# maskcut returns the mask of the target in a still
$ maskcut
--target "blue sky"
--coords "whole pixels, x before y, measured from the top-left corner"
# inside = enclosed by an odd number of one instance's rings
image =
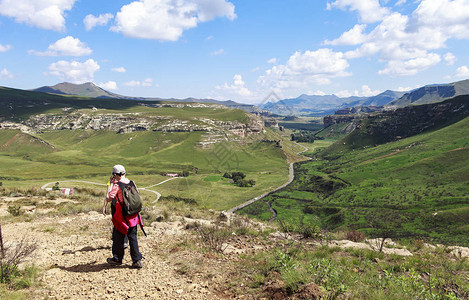
[[[169,98],[213,98],[223,100],[231,99],[243,103],[260,103],[273,91],[281,98],[296,97],[302,94],[335,94],[339,96],[372,96],[387,89],[407,90],[428,84],[452,82],[469,78],[469,0],[288,0],[251,1],[205,0],[120,0],[106,1],[84,0],[0,0],[0,86],[29,89],[65,81],[79,83],[91,81],[108,90],[122,95]]]

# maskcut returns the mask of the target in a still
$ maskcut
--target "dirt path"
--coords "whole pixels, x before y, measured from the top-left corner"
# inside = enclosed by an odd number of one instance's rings
[[[156,222],[151,226],[145,227],[149,237],[139,237],[139,245],[144,258],[143,262],[144,267],[138,270],[129,268],[131,261],[129,253],[127,249],[123,265],[118,267],[109,266],[106,262],[106,258],[111,256],[110,217],[105,217],[96,212],[91,212],[87,214],[81,214],[71,217],[40,217],[33,222],[25,222],[2,225],[2,229],[4,241],[20,241],[25,235],[28,242],[36,242],[39,247],[29,262],[33,262],[46,270],[42,277],[43,287],[35,292],[33,299],[177,299],[221,299],[210,291],[210,283],[203,279],[197,280],[186,278],[175,270],[165,258],[155,254],[155,250],[176,235],[182,231],[182,224],[160,223]]]

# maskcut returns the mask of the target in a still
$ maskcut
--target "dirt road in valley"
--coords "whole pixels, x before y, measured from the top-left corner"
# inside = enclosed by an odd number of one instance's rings
[[[248,206],[257,201],[258,201],[275,192],[282,189],[290,184],[294,179],[294,162],[292,162],[289,166],[289,178],[287,182],[279,187],[247,201],[227,211],[227,212],[232,213],[233,213],[243,208]],[[297,143],[295,143],[299,146],[303,148],[303,151],[298,152],[297,154],[300,154],[305,152],[309,149],[308,148],[304,146]],[[273,218],[271,218],[271,220],[275,219],[276,215],[276,212],[269,206],[269,210],[270,208],[273,213]],[[308,156],[307,160],[312,160]]]

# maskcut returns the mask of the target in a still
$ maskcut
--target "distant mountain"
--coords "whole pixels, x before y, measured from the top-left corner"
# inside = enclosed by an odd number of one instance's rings
[[[168,98],[170,99],[158,98],[134,97],[121,95],[110,92],[103,89],[91,82],[80,84],[76,84],[65,82],[50,86],[45,86],[32,90],[32,91],[65,95],[71,95],[95,98],[103,98],[146,101],[160,101],[183,102],[213,103],[223,105],[231,108],[240,109],[253,113],[263,111],[253,105],[243,104],[235,102],[231,100],[225,101],[221,101],[213,99],[204,99],[190,98],[182,99]]]
[[[109,92],[103,89],[91,82],[80,84],[74,84],[66,82],[62,82],[53,86],[44,86],[31,91],[41,92],[65,95],[73,95],[86,97],[97,98],[108,98],[125,99],[129,97],[123,96]]]
[[[469,94],[469,79],[465,80],[447,84],[440,84],[428,85],[414,90],[410,92],[405,94],[400,98],[393,101],[388,104],[389,106],[400,107],[404,107],[410,105],[415,105],[435,103],[438,102],[461,95],[465,95]]]
[[[334,95],[308,95],[304,94],[296,98],[285,99],[274,102],[268,102],[260,106],[259,107],[272,113],[282,115],[323,115],[331,113],[343,104],[345,100]]]
[[[259,107],[276,114],[285,115],[322,115],[333,114],[337,110],[342,110],[347,108],[369,106],[383,106],[405,94],[403,92],[399,92],[388,90],[376,96],[368,97],[351,97],[341,98],[335,95],[306,95],[304,94],[296,98],[286,99],[273,103],[274,102],[269,102]]]
[[[346,108],[360,106],[383,106],[401,97],[406,93],[404,92],[400,92],[396,91],[386,90],[386,91],[375,96],[367,97],[358,100],[345,103],[343,107]]]

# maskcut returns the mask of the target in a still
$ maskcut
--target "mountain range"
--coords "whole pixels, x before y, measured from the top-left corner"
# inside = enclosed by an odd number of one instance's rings
[[[203,99],[191,98],[179,99],[171,98],[167,99],[124,96],[107,91],[90,82],[81,84],[76,84],[65,82],[57,84],[53,86],[45,86],[31,90],[33,91],[64,95],[72,95],[96,98],[107,98],[128,100],[151,101],[190,102],[212,103],[224,105],[228,107],[240,109],[253,113],[261,113],[266,111],[275,114],[286,115],[322,116],[336,113],[343,114],[374,111],[386,108],[397,108],[412,105],[426,104],[439,102],[456,96],[469,94],[469,79],[446,84],[433,84],[424,86],[407,92],[387,90],[377,95],[368,97],[339,97],[335,95],[309,95],[303,94],[296,98],[290,98],[281,100],[274,102],[268,102],[258,106],[239,103],[231,100],[223,101],[212,99]]]
[[[360,108],[377,107],[381,109],[387,108],[397,108],[412,105],[427,104],[439,102],[456,96],[469,94],[469,79],[447,84],[435,84],[429,85],[406,92],[393,91],[389,90],[374,96],[368,97],[350,97],[342,98],[335,95],[302,95],[296,98],[285,99],[275,102],[269,102],[260,106],[260,108],[281,115],[304,115],[308,116],[334,114],[337,111],[353,113],[359,111],[368,111],[371,109],[358,109]]]

